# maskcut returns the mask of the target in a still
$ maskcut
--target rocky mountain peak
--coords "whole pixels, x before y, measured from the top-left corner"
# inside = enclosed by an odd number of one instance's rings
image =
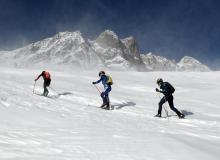
[[[128,50],[132,55],[134,57],[139,59],[140,58],[140,54],[138,45],[135,39],[133,38],[135,37],[130,36],[132,37],[128,37],[126,38],[121,40],[124,45],[125,45]]]
[[[95,41],[95,42],[100,44],[103,48],[104,47],[119,48],[120,46],[120,42],[121,44],[120,40],[116,34],[117,33],[112,32],[114,31],[107,30],[105,31],[98,36],[98,37]]]

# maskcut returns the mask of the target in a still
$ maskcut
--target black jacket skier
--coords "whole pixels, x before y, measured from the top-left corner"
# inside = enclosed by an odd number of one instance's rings
[[[162,106],[167,100],[168,102],[168,103],[172,111],[173,110],[177,114],[179,118],[183,118],[186,116],[183,114],[174,107],[173,101],[173,97],[172,93],[173,94],[175,90],[173,86],[169,83],[167,82],[163,82],[163,81],[160,77],[157,81],[158,86],[159,84],[160,90],[157,88],[156,87],[156,91],[164,94],[164,96],[160,101],[159,103],[158,114],[154,116],[159,117],[161,117]]]

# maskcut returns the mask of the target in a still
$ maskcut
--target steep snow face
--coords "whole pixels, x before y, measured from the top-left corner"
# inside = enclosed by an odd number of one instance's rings
[[[179,71],[202,71],[202,72],[206,71],[210,71],[210,69],[205,65],[201,63],[197,60],[191,57],[187,56],[186,56],[182,58],[178,64],[177,62],[178,70]]]
[[[175,71],[177,66],[176,66],[175,62],[167,59],[167,58],[160,56],[153,55],[152,53],[147,53],[149,54],[141,54],[141,57],[143,61],[146,66],[146,68],[150,71]]]
[[[133,37],[127,37],[129,38],[121,39],[121,40],[124,45],[126,49],[125,50],[125,58],[126,56],[128,60],[135,66],[137,70],[142,71],[146,70],[145,66],[140,55],[140,53],[138,45],[136,41]]]
[[[54,36],[55,37],[45,39],[41,41],[31,44],[26,47],[13,51],[13,58],[18,66],[30,66],[34,64],[39,65],[39,64],[44,65],[57,64],[62,65],[66,65],[79,68],[83,68],[87,69],[90,68],[94,68],[102,66],[101,60],[100,59],[92,49],[90,48],[81,35],[82,34],[78,31],[76,32],[61,32]]]
[[[137,42],[136,41],[133,37],[127,37],[129,38],[121,39],[121,40],[124,45],[125,45],[128,50],[128,52],[132,54],[135,59],[140,59],[140,54]]]
[[[118,37],[113,31],[107,30],[105,31],[99,35],[99,37],[94,41],[97,43],[102,47],[105,48],[112,48],[121,49],[122,47],[122,45],[119,38]]]

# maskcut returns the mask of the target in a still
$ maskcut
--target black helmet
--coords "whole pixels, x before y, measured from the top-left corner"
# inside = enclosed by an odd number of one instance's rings
[[[104,71],[100,71],[99,74],[99,78],[101,75],[105,75],[105,72]]]
[[[162,78],[158,78],[157,81],[158,86],[160,82],[161,84],[163,81],[163,79]]]

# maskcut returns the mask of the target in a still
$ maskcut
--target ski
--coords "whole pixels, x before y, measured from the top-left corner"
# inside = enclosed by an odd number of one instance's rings
[[[161,119],[159,118],[166,119],[172,117],[178,117],[180,119],[186,119],[185,116],[181,118],[176,115],[168,115],[170,116],[166,116],[162,117],[163,116],[159,117],[155,116],[153,117],[156,118]]]
[[[106,109],[95,105],[88,104],[88,107],[92,107],[99,108],[105,110],[112,110],[110,106],[110,109]]]
[[[60,96],[53,95],[55,96],[45,96],[41,94],[37,93],[33,93],[36,95],[41,96],[47,98],[54,99],[56,99]]]

